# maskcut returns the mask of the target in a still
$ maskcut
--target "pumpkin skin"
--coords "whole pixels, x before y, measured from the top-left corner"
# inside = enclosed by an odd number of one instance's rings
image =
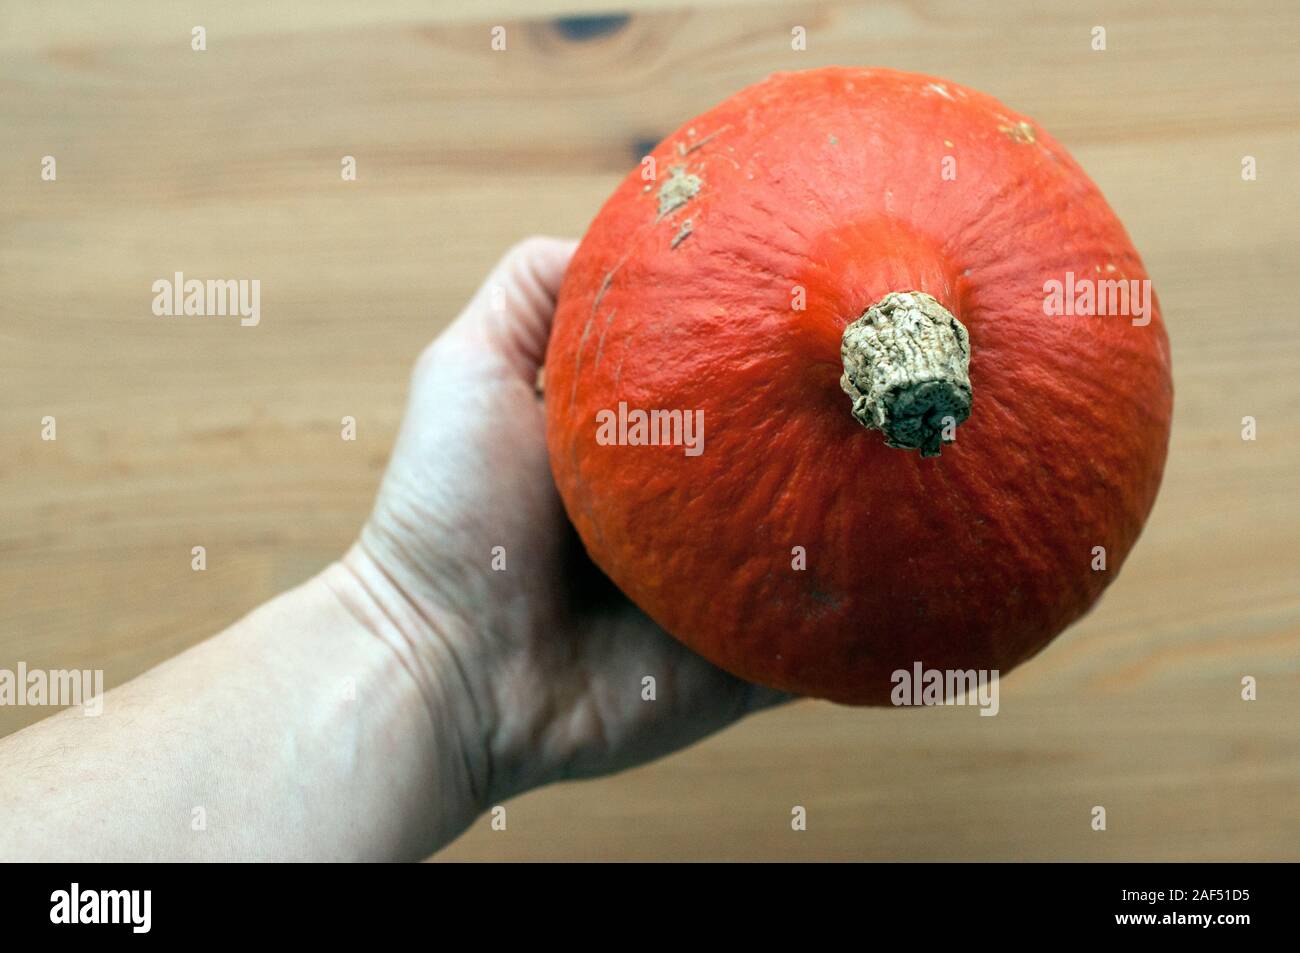
[[[1164,467],[1172,410],[1169,344],[1154,295],[1146,325],[1124,316],[1045,315],[1045,282],[1067,278],[1147,280],[1139,255],[1099,191],[1061,146],[1032,121],[978,92],[936,78],[881,69],[832,68],[772,76],[687,123],[655,147],[652,183],[634,168],[596,216],[575,254],[559,295],[545,371],[547,437],[553,474],[568,513],[594,563],[664,629],[715,664],[754,683],[851,704],[887,704],[900,668],[1011,670],[1089,609],[1123,564],[1154,502]],[[960,320],[969,334],[970,414],[936,457],[893,447],[855,420],[841,383],[844,330],[890,292],[925,292]],[[603,445],[597,438],[599,412],[616,411],[621,400],[630,409],[703,410],[703,453],[689,457],[682,446]],[[943,176],[946,155],[956,159],[956,178]],[[1105,570],[1093,569],[1098,546],[1105,549]]]

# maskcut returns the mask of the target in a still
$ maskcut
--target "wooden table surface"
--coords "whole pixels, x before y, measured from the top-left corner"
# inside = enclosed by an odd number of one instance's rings
[[[1152,275],[1172,338],[1177,400],[1166,482],[1142,540],[1098,609],[1003,683],[1000,716],[980,719],[972,709],[856,710],[807,701],[760,716],[670,759],[610,779],[551,787],[512,802],[505,833],[481,821],[442,858],[1300,859],[1300,325],[1293,302],[1300,259],[1300,7],[1293,3],[969,3],[959,0],[783,5],[637,5],[626,19],[558,19],[601,9],[581,2],[218,4],[158,0],[95,6],[7,0],[0,19],[0,667],[103,668],[111,686],[204,637],[339,554],[366,513],[398,423],[408,366],[511,241],[533,232],[579,235],[619,177],[676,124],[774,70],[864,63],[931,72],[986,91],[1036,118],[1075,154],[1124,220]],[[151,282],[177,272],[261,279],[262,324],[154,318]],[[0,734],[32,721],[40,710],[0,707]],[[358,419],[357,442],[338,439],[341,416]],[[190,571],[193,545],[207,547],[208,572]],[[341,181],[341,156],[357,157],[358,181]],[[506,26],[507,51],[490,50],[490,27]],[[1244,675],[1258,679],[1258,701],[1240,700]],[[1107,807],[1108,830],[1090,829],[1092,806]],[[207,51],[191,51],[192,26],[207,28]],[[807,808],[807,831],[791,831],[792,806]],[[57,441],[39,439],[44,416],[57,418]],[[57,158],[57,181],[40,179],[44,155]],[[792,27],[807,28],[807,51],[791,50]],[[1105,52],[1089,47],[1095,25],[1107,28]],[[1257,419],[1258,440],[1240,438],[1245,415]],[[1258,179],[1242,181],[1245,155],[1256,157]]]

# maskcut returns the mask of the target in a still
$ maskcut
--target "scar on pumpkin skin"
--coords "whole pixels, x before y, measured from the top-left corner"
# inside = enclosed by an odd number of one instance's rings
[[[619,362],[616,369],[614,384],[614,390],[617,394],[619,385],[621,381],[621,374],[623,366],[623,362],[626,355],[626,346],[620,354]]]
[[[582,360],[582,354],[594,317],[594,310],[593,313],[588,319],[584,327],[577,350],[575,359],[574,378],[569,407],[571,409],[576,401],[576,393],[580,379],[580,372]]]
[[[1029,122],[1021,121],[1014,126],[999,126],[999,131],[1003,133],[1016,142],[1028,144],[1032,144],[1036,142],[1035,134],[1033,126]]]
[[[609,270],[604,277],[592,304],[589,319],[589,324],[594,317],[601,301],[611,284],[615,272],[620,265],[616,265],[614,269]]]
[[[575,357],[574,382],[570,402],[570,408],[575,402],[582,360],[582,353],[598,308],[601,300],[610,286],[615,272],[619,266],[617,266],[606,273],[591,306],[588,318],[584,326]]]
[[[729,130],[731,126],[727,125],[713,132],[701,139],[695,142],[688,147],[683,143],[678,143],[678,147],[679,155],[684,157],[701,148],[722,133]],[[694,130],[688,130],[688,134],[693,134]]]
[[[671,241],[670,248],[674,249],[680,245],[685,239],[691,235],[693,226],[691,219],[686,219],[681,228]]]
[[[607,316],[598,341],[593,365],[593,369],[599,367],[603,349],[603,345],[608,331],[617,313],[618,308],[613,308]]]
[[[685,165],[675,165],[670,168],[668,176],[661,185],[658,192],[658,215],[656,221],[663,219],[666,215],[685,204],[698,193],[702,185],[700,177],[687,172]]]

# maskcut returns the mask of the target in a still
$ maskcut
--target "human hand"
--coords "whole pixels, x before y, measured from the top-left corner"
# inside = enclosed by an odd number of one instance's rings
[[[453,721],[476,811],[551,780],[607,774],[676,750],[786,695],[740,681],[686,649],[641,613],[591,564],[563,509],[549,469],[537,375],[544,360],[556,295],[576,243],[535,237],[511,249],[452,325],[424,351],[414,370],[406,416],[371,518],[344,562],[394,623],[387,636],[427,697],[435,720]],[[645,676],[655,678],[656,699],[642,699]]]

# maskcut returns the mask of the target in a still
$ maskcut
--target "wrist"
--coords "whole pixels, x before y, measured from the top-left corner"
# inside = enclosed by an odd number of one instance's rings
[[[402,742],[423,749],[412,753],[413,760],[428,765],[433,777],[419,780],[423,788],[418,798],[431,813],[437,849],[452,839],[486,809],[490,769],[474,699],[463,682],[461,668],[450,646],[455,621],[431,607],[411,601],[397,582],[359,544],[310,582],[347,615],[350,625],[373,657],[372,672],[390,703],[411,713],[410,728]]]
[[[392,624],[424,681],[438,685],[445,705],[455,713],[479,811],[563,776],[569,749],[553,729],[558,712],[548,686],[534,677],[535,656],[529,656],[535,623],[528,605],[518,597],[502,599],[490,572],[477,574],[466,560],[453,557],[464,545],[434,543],[434,534],[394,531],[391,509],[382,519],[371,519],[341,563],[363,580],[381,618]]]

